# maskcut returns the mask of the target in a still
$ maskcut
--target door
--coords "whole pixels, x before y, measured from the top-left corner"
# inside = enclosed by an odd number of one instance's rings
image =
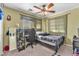
[[[3,34],[2,27],[3,29],[2,25],[2,21],[0,19],[0,56],[3,52],[2,53],[3,49]]]
[[[3,11],[2,11],[2,8],[0,7],[0,56],[3,53]],[[1,5],[0,5],[1,6]]]
[[[9,28],[9,43],[10,51],[16,49],[16,28],[12,27],[14,28]]]

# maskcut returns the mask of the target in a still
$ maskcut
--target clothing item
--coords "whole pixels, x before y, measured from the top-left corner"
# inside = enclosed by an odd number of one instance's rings
[[[1,8],[0,9],[0,20],[2,20],[3,12]]]

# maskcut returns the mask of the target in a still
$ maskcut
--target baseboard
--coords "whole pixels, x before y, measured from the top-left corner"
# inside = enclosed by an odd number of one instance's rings
[[[72,45],[68,44],[63,44],[70,47],[72,47]]]

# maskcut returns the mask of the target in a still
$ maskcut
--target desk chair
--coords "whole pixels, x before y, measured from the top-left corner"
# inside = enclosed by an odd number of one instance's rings
[[[36,33],[35,29],[29,29],[29,35],[27,39],[28,45],[27,43],[26,48],[29,46],[31,46],[33,49],[33,44],[36,40],[35,36],[36,34]]]

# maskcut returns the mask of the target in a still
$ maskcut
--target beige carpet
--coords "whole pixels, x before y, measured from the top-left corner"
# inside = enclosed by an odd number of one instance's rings
[[[35,45],[37,46],[34,45],[34,48],[31,48],[30,46],[24,50],[19,52],[16,50],[10,52],[6,54],[3,55],[6,56],[52,56],[50,55],[54,54],[54,50],[52,49],[50,49],[39,44]],[[62,45],[58,51],[57,55],[66,56],[72,56],[72,48],[64,45],[63,46]]]
[[[73,51],[72,47],[64,45],[60,47],[58,51],[57,55],[66,56],[73,56]]]

